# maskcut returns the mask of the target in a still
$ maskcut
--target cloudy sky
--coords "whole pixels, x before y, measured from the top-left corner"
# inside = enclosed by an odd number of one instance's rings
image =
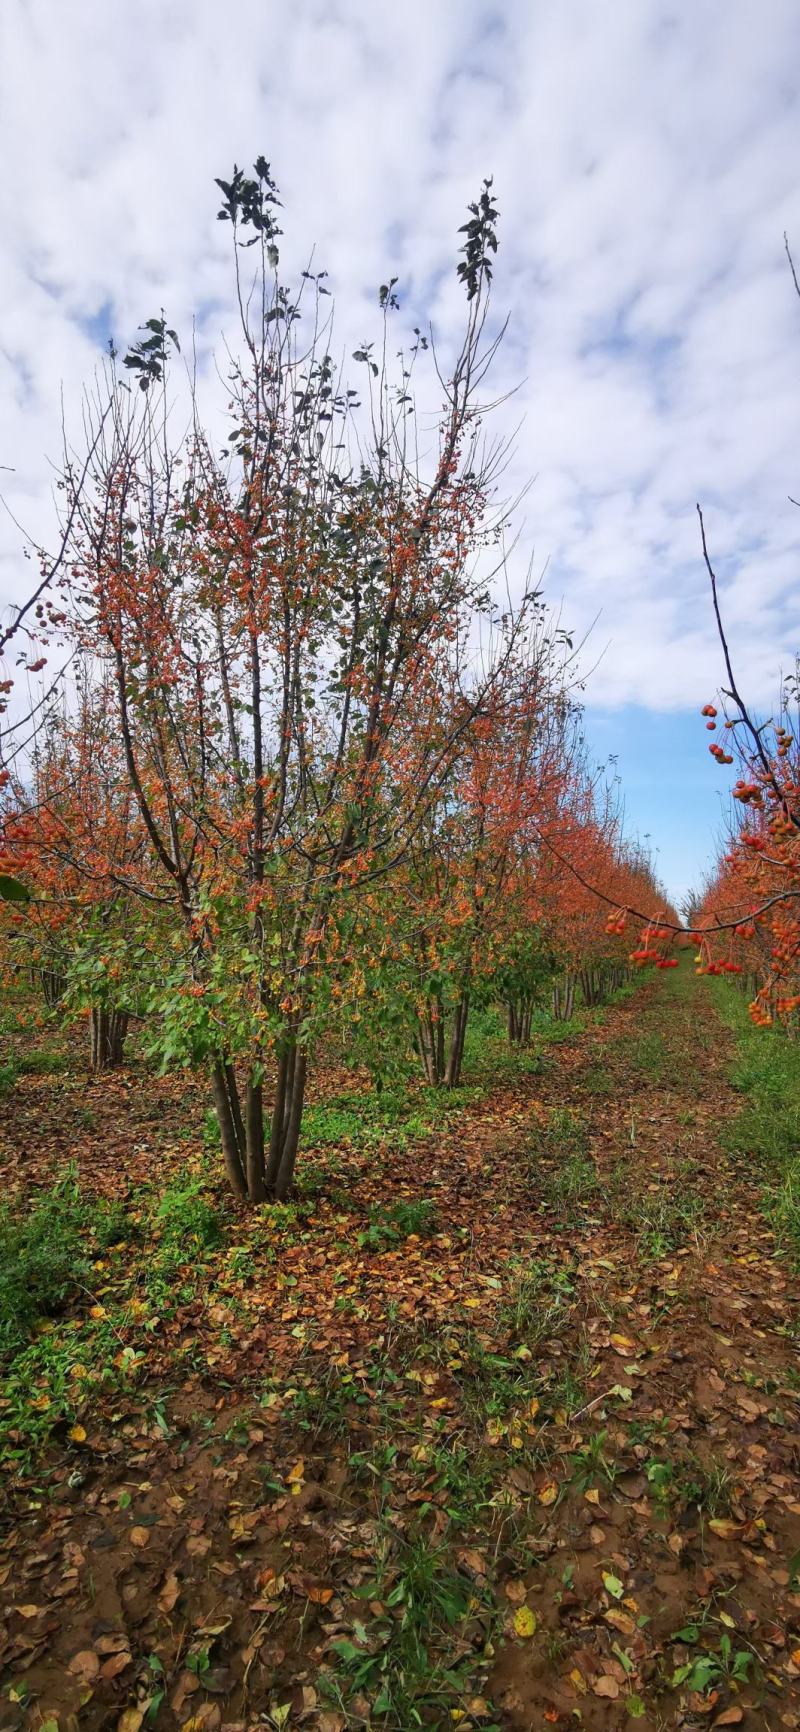
[[[284,194],[285,253],[329,268],[341,346],[370,334],[377,283],[397,273],[408,324],[428,317],[445,348],[461,312],[453,274],[454,234],[484,175],[493,173],[502,217],[494,303],[511,317],[498,383],[519,387],[507,417],[518,429],[513,480],[533,479],[519,528],[518,581],[530,556],[547,569],[546,590],[578,631],[592,622],[589,728],[598,756],[617,755],[630,823],[649,835],[673,893],[697,880],[723,808],[697,710],[715,692],[721,672],[698,545],[695,500],[703,501],[743,683],[767,707],[800,639],[799,514],[787,496],[800,494],[800,315],[782,246],[786,229],[800,254],[800,8],[795,0],[502,0],[290,0],[1,0],[0,21],[0,461],[7,504],[34,535],[47,535],[51,460],[58,459],[61,390],[71,417],[109,334],[123,344],[160,305],[185,333],[196,315],[204,367],[231,326],[229,232],[215,221],[214,176],[265,153]],[[0,522],[0,603],[26,588],[19,531]]]

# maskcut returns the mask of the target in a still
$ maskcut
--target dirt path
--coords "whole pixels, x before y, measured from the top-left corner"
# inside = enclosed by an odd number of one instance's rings
[[[797,1282],[775,1258],[772,1238],[759,1208],[760,1180],[720,1149],[720,1131],[739,1105],[726,1079],[731,1044],[702,988],[682,978],[674,992],[656,988],[613,1017],[601,1038],[602,1056],[586,1065],[579,1048],[571,1102],[609,1087],[590,1142],[603,1196],[603,1224],[591,1234],[581,1273],[592,1289],[586,1324],[598,1389],[628,1391],[573,1420],[565,1469],[553,1477],[565,1491],[545,1535],[548,1559],[533,1588],[550,1639],[532,1661],[527,1647],[507,1647],[492,1683],[514,1726],[532,1727],[543,1710],[566,1717],[578,1705],[586,1725],[617,1724],[634,1662],[638,1697],[656,1701],[642,1724],[799,1724],[800,1598],[792,1568],[800,1566],[800,1468]],[[664,1694],[659,1685],[694,1663],[687,1685]],[[695,1639],[675,1643],[679,1629]],[[583,1455],[587,1474],[574,1470]]]
[[[719,1139],[739,1103],[726,1079],[731,1046],[702,984],[686,973],[652,981],[594,1026],[498,1079],[489,1093],[421,1141],[320,1151],[314,1169],[333,1175],[297,1212],[254,1226],[239,1220],[164,1318],[148,1315],[146,1278],[126,1251],[109,1267],[105,1307],[124,1353],[142,1356],[135,1386],[97,1384],[54,1435],[36,1476],[11,1487],[0,1571],[5,1614],[0,1641],[0,1730],[57,1720],[60,1730],[244,1726],[500,1728],[728,1725],[796,1727],[800,1712],[800,1474],[797,1280],[777,1257],[759,1205],[759,1176],[725,1153]],[[435,1228],[392,1240],[374,1199],[429,1203]],[[70,1324],[73,1372],[91,1314]]]

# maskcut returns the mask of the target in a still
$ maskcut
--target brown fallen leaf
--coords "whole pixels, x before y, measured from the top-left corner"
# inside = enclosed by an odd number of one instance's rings
[[[165,1576],[157,1601],[158,1608],[167,1616],[174,1608],[180,1593],[180,1583],[176,1572],[170,1570]]]
[[[108,1633],[97,1638],[95,1642],[95,1650],[98,1655],[103,1656],[113,1655],[128,1649],[128,1637],[126,1632],[122,1631]]]
[[[175,1713],[179,1714],[184,1705],[187,1698],[197,1693],[200,1686],[198,1677],[187,1669],[181,1672],[177,1681],[176,1687],[170,1700],[170,1705]]]
[[[708,1523],[708,1527],[719,1537],[725,1539],[732,1539],[738,1537],[742,1531],[742,1524],[726,1518],[711,1518]]]
[[[527,1589],[524,1582],[517,1580],[510,1580],[504,1586],[504,1592],[507,1599],[513,1604],[517,1605],[521,1604],[525,1601],[527,1593]]]
[[[716,1716],[712,1723],[712,1728],[723,1726],[739,1724],[743,1719],[744,1715],[743,1710],[740,1706],[733,1704]]]
[[[476,1576],[486,1576],[486,1559],[480,1552],[474,1549],[461,1549],[458,1554],[458,1562],[470,1573]]]
[[[648,1489],[648,1483],[643,1474],[625,1472],[618,1476],[615,1482],[615,1491],[618,1491],[627,1498],[632,1500],[640,1498],[645,1495]]]
[[[128,1651],[122,1650],[106,1660],[100,1669],[100,1675],[103,1679],[112,1680],[121,1674],[132,1662],[132,1654]]]
[[[82,1650],[76,1654],[70,1662],[67,1669],[70,1674],[81,1677],[84,1681],[89,1682],[98,1676],[100,1669],[100,1662],[96,1653],[92,1650]]]
[[[218,1705],[206,1702],[199,1708],[197,1713],[182,1724],[181,1732],[215,1732],[221,1722],[221,1713]]]
[[[614,1700],[618,1698],[620,1689],[617,1679],[608,1674],[596,1678],[592,1686],[593,1692],[596,1696]]]
[[[141,1526],[135,1526],[130,1529],[129,1537],[130,1543],[138,1549],[144,1549],[149,1545],[151,1536],[149,1529]]]

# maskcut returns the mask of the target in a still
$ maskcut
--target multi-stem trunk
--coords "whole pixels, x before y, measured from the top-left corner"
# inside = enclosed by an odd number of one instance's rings
[[[432,1086],[456,1087],[460,1082],[469,1009],[469,994],[465,991],[449,1016],[441,1000],[436,999],[424,1016],[419,1019],[417,1029],[417,1045],[422,1061],[426,1081]]]
[[[554,984],[552,991],[552,1008],[554,1019],[558,1021],[567,1021],[571,1019],[574,1010],[575,980],[572,975],[566,974],[563,985],[558,982]]]
[[[121,1066],[124,1058],[124,1046],[129,1020],[128,1013],[117,1010],[94,1007],[91,1014],[90,1037],[90,1060],[92,1073],[99,1075],[108,1069]]]
[[[246,1087],[243,1104],[233,1065],[219,1058],[212,1068],[212,1083],[226,1172],[232,1189],[244,1202],[259,1203],[270,1199],[284,1201],[292,1186],[299,1143],[307,1073],[307,1054],[292,1031],[285,1038],[279,1050],[268,1142],[260,1066],[253,1066]]]
[[[54,1009],[63,997],[66,990],[67,983],[64,974],[56,967],[43,967],[40,972],[41,984],[46,1004],[49,1009]]]
[[[510,1044],[524,1047],[530,1043],[532,1023],[533,1007],[533,1000],[523,995],[517,999],[508,1001],[508,1031]]]

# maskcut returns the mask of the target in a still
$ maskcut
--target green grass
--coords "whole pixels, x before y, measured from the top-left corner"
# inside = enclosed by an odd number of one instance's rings
[[[432,1202],[425,1198],[408,1201],[402,1200],[390,1205],[373,1205],[370,1210],[369,1224],[358,1236],[358,1246],[377,1250],[394,1247],[411,1236],[428,1236],[436,1230],[435,1208]]]
[[[346,1712],[353,1699],[369,1699],[372,1716],[380,1716],[380,1725],[403,1732],[416,1726],[450,1724],[450,1711],[462,1701],[467,1687],[474,1688],[476,1659],[498,1623],[493,1594],[459,1567],[449,1545],[431,1543],[429,1536],[396,1534],[387,1520],[379,1534],[375,1578],[357,1591],[364,1607],[363,1619],[355,1618],[352,1636],[338,1638],[330,1645],[334,1671],[320,1674],[319,1685],[332,1704]],[[497,1732],[496,1721],[486,1731]]]
[[[15,1213],[5,1206],[0,1213],[0,1355],[5,1357],[23,1348],[39,1320],[56,1315],[75,1294],[88,1274],[87,1240],[91,1217],[89,1209],[78,1188],[74,1172],[69,1171],[51,1193],[37,1198],[28,1214]]]
[[[435,1124],[445,1122],[476,1096],[476,1090],[462,1088],[452,1093],[444,1090],[394,1086],[389,1088],[344,1093],[332,1100],[305,1108],[302,1126],[302,1146],[304,1150],[385,1145],[397,1149],[404,1148],[416,1138],[425,1135]]]
[[[800,1045],[783,1028],[761,1029],[751,1023],[743,997],[727,982],[715,980],[710,985],[718,1013],[733,1033],[737,1044],[729,1078],[744,1100],[739,1114],[723,1131],[723,1141],[730,1151],[757,1163],[763,1175],[763,1205],[780,1247],[800,1266]]]

